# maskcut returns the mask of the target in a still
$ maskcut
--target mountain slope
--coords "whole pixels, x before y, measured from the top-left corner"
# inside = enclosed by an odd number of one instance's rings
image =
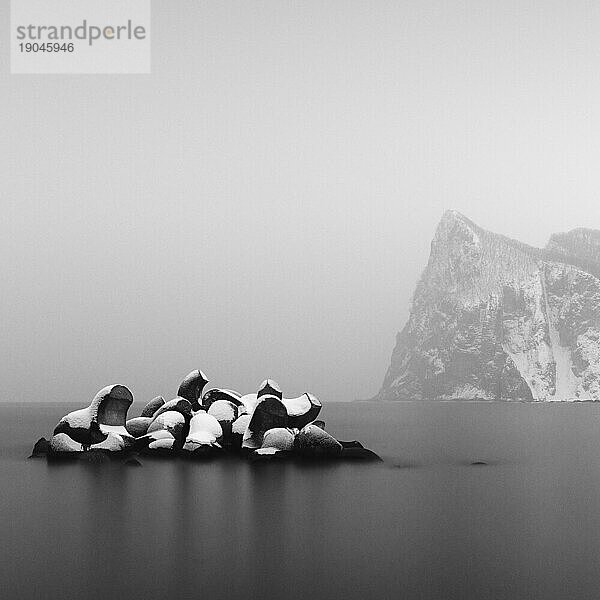
[[[486,231],[455,211],[448,211],[441,220],[432,243],[429,261],[415,292],[408,322],[397,338],[390,365],[377,399],[392,400],[430,399],[547,400],[600,399],[600,231],[580,230],[553,236],[545,249],[534,248],[503,236]]]

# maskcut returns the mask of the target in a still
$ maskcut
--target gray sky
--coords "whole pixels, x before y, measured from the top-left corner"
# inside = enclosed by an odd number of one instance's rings
[[[493,2],[305,1],[153,0],[153,75],[10,75],[7,36],[0,37],[0,203],[0,273],[2,277],[1,398],[7,400],[72,400],[84,405],[104,385],[119,382],[131,387],[139,403],[157,394],[173,396],[182,377],[193,368],[203,368],[215,385],[251,392],[267,375],[279,381],[288,396],[311,391],[328,401],[369,397],[379,389],[398,331],[404,324],[415,283],[425,265],[434,229],[445,208],[456,208],[483,226],[538,246],[553,232],[580,226],[600,228],[600,3],[588,2]],[[1,0],[0,19],[8,30],[9,2]]]

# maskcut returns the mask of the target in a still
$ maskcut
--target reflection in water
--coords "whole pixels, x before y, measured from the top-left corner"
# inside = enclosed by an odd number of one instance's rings
[[[58,464],[23,460],[40,433],[48,431],[67,406],[0,407],[0,508],[4,517],[0,522],[2,598],[145,598],[260,598],[365,600],[370,598],[509,599],[595,598],[600,587],[600,491],[600,406],[405,403],[396,405],[351,404],[325,406],[324,415],[334,434],[343,439],[358,437],[387,460],[386,464],[252,464],[234,459],[197,462],[142,458],[143,468],[132,469],[117,463],[95,465],[82,463]]]

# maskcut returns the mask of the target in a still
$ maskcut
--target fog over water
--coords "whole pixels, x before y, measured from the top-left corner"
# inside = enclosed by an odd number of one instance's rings
[[[7,39],[0,37],[0,275],[2,279],[2,331],[0,337],[0,398],[19,401],[88,400],[103,386],[116,381],[130,386],[139,401],[160,393],[173,396],[182,377],[193,368],[203,368],[214,384],[252,392],[264,377],[275,377],[290,396],[309,390],[329,401],[371,397],[381,384],[398,329],[404,324],[414,286],[425,264],[435,226],[446,208],[458,209],[480,225],[539,246],[554,232],[581,226],[600,228],[598,205],[600,130],[600,5],[581,2],[468,2],[306,1],[209,1],[153,2],[153,71],[150,76],[10,75]],[[8,28],[9,2],[0,3],[0,19]]]

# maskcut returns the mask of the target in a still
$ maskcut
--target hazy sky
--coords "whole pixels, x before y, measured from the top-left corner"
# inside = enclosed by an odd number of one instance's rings
[[[483,226],[538,246],[553,232],[580,226],[600,228],[600,3],[565,1],[305,1],[153,0],[153,73],[149,75],[10,75],[7,36],[0,37],[0,272],[2,280],[1,399],[16,401],[73,400],[84,406],[101,386],[116,382],[130,386],[140,403],[159,393],[172,398],[183,375],[200,366],[215,385],[250,393],[268,375],[279,381],[288,396],[311,390],[325,401],[364,398],[376,394],[387,368],[396,333],[404,324],[414,286],[425,264],[435,227],[445,208],[456,208]],[[0,20],[8,32],[9,2],[0,0]]]

